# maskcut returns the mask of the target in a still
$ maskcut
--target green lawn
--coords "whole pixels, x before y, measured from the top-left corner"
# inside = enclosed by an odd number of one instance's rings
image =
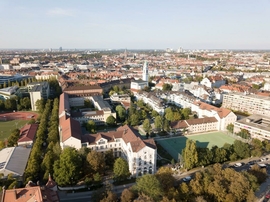
[[[28,120],[14,120],[10,121],[0,121],[0,140],[5,140],[10,135],[11,131],[17,128],[19,129],[23,126],[28,122],[30,121]]]
[[[226,143],[232,144],[236,140],[235,139],[221,132],[214,132],[210,133],[195,135],[187,136],[168,138],[169,139],[156,140],[159,144],[171,154],[176,161],[178,158],[178,153],[181,153],[183,148],[185,148],[186,142],[187,139],[191,139],[196,141],[196,145],[199,147],[208,148],[212,148],[212,146],[217,145],[215,146],[221,147]]]

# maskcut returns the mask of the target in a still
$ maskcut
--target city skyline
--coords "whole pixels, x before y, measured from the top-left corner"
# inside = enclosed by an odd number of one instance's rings
[[[72,1],[32,1],[22,2],[17,0],[12,2],[4,0],[0,2],[0,20],[2,27],[0,37],[1,44],[0,49],[47,49],[52,48],[57,50],[60,46],[64,49],[157,49],[173,48],[174,49],[181,47],[185,49],[269,49],[270,45],[269,36],[270,30],[266,25],[270,15],[266,8],[270,6],[270,1],[264,0],[259,3],[252,1],[245,1],[245,3],[230,1],[193,1],[189,2],[173,1],[168,2],[162,1],[131,1],[127,2],[123,1],[104,1],[100,2],[94,1],[82,1],[78,2]]]

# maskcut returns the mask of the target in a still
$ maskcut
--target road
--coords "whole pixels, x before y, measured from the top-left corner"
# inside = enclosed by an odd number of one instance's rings
[[[60,200],[62,202],[91,202],[91,197],[94,192],[94,191],[83,192],[75,193],[71,193],[61,192],[60,190],[59,194]],[[136,183],[131,183],[129,184],[121,185],[112,187],[112,191],[118,195],[119,196],[120,196],[123,190],[130,187],[134,185]]]

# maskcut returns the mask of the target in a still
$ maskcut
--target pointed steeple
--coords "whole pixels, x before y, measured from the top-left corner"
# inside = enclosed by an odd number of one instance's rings
[[[46,187],[52,190],[54,190],[56,188],[57,190],[56,186],[57,184],[56,183],[52,178],[50,174],[49,172],[48,181],[46,184]]]

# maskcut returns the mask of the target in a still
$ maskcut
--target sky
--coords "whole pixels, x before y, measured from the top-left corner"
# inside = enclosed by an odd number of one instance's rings
[[[57,49],[61,47],[65,49],[163,49],[169,48],[176,49],[181,47],[185,49],[270,49],[270,0],[152,0],[45,0],[0,0],[0,49],[18,49],[22,48],[33,49]]]

